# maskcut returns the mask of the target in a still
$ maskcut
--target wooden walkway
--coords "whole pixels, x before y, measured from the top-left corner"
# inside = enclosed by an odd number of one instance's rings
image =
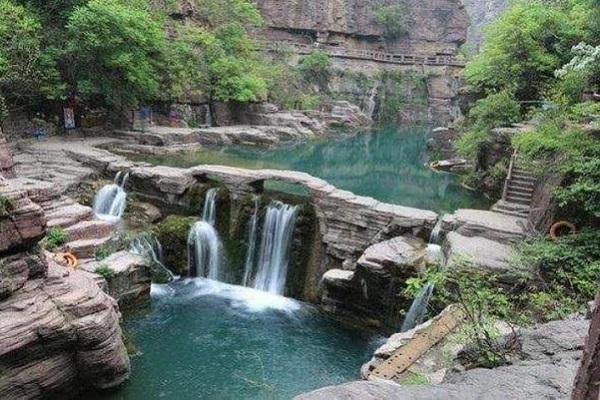
[[[321,50],[327,52],[331,57],[366,60],[392,64],[407,65],[446,66],[465,67],[465,61],[454,56],[450,55],[427,55],[405,54],[398,54],[364,50],[349,49],[338,47],[320,45],[318,46],[303,44],[292,42],[279,42],[259,41],[257,50],[271,52],[291,51],[300,54],[309,54],[317,50]]]
[[[415,334],[412,340],[405,345],[401,347],[389,358],[379,365],[370,373],[370,377],[374,377],[387,380],[399,380],[401,375],[420,358],[449,334],[456,329],[464,318],[464,313],[458,306],[454,306],[432,321],[431,325]]]

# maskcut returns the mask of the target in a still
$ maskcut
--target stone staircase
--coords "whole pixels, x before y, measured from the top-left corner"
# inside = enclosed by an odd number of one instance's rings
[[[509,169],[505,183],[502,199],[492,207],[492,211],[498,212],[509,215],[527,218],[531,210],[531,204],[535,187],[536,179],[532,173],[526,168],[519,164],[517,152],[511,158]]]

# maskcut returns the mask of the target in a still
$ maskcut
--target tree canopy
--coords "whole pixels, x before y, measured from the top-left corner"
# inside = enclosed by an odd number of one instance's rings
[[[111,108],[126,109],[148,101],[176,99],[184,97],[193,99],[203,96],[221,101],[251,102],[265,98],[267,67],[255,51],[247,29],[263,24],[257,8],[249,0],[195,0],[194,23],[177,21],[168,18],[170,1],[158,8],[152,0],[0,0],[0,100],[11,106],[35,104],[48,99],[94,99]]]

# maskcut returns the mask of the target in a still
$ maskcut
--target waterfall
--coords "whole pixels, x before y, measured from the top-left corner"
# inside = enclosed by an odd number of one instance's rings
[[[204,204],[202,216],[202,220],[208,223],[212,226],[214,226],[216,219],[216,198],[218,191],[215,187],[207,191]]]
[[[160,269],[167,273],[170,282],[177,277],[164,265],[162,247],[155,235],[151,233],[143,233],[133,238],[130,243],[129,250],[131,253],[141,255],[150,258],[153,267]]]
[[[377,95],[378,91],[378,89],[377,85],[370,89],[370,91],[369,96],[366,98],[363,110],[363,113],[368,116],[372,118],[376,107],[376,103],[375,99]]]
[[[435,285],[431,282],[427,282],[421,289],[413,301],[409,310],[405,317],[401,328],[401,332],[404,332],[413,328],[417,325],[421,323],[427,314],[427,309],[432,296]],[[427,246],[427,251],[429,259],[439,263],[442,269],[446,269],[446,265],[441,248],[439,243],[444,215],[441,215],[439,218],[430,235],[429,242]]]
[[[125,186],[129,177],[129,173],[124,174],[119,171],[116,175],[113,183],[105,186],[99,191],[95,198],[93,208],[95,213],[99,218],[106,219],[120,219],[125,209],[127,195],[124,189]]]
[[[244,273],[242,284],[244,286],[248,286],[254,265],[256,250],[257,235],[259,207],[259,201],[260,199],[257,195],[254,199],[254,211],[249,222],[248,227],[248,246],[246,254]]]
[[[427,307],[431,298],[434,288],[434,284],[430,282],[426,283],[415,298],[403,322],[400,332],[404,332],[409,330],[413,328],[417,325],[422,322],[427,312]]]
[[[252,286],[256,289],[279,295],[283,295],[286,281],[288,264],[288,254],[295,225],[297,211],[297,207],[277,202],[273,202],[268,207],[263,228],[262,237],[258,261],[256,277]]]
[[[210,104],[207,104],[206,108],[205,119],[205,123],[207,127],[212,127],[212,117],[211,113]]]
[[[217,189],[212,188],[207,192],[201,221],[195,223],[191,229],[188,238],[189,263],[190,271],[195,271],[197,276],[203,276],[213,280],[220,280],[223,278],[220,266],[220,252],[221,244],[216,230],[214,226],[216,218],[216,201]]]

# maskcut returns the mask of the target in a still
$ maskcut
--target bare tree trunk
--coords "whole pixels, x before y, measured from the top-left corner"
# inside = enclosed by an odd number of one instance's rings
[[[578,373],[575,379],[574,388],[572,396],[572,400],[594,400],[599,399],[600,379],[600,290],[595,301],[589,331],[584,350],[584,352]]]

